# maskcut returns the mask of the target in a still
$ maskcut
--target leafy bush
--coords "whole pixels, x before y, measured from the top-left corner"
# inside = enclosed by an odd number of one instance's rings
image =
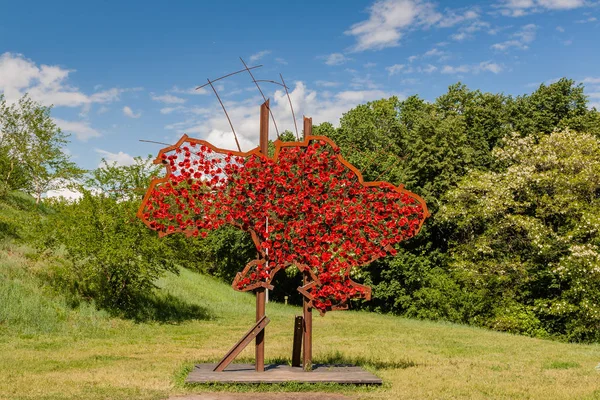
[[[488,308],[480,324],[503,330],[564,336],[573,341],[600,340],[600,140],[591,135],[567,131],[553,133],[536,144],[533,137],[510,136],[494,153],[499,168],[498,172],[472,172],[461,181],[458,187],[447,194],[439,215],[453,233],[449,250],[452,257],[451,266],[457,278],[468,291],[479,290],[484,292]]]

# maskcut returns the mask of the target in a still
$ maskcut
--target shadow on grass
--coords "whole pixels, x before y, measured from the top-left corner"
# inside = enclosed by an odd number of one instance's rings
[[[358,366],[370,368],[377,370],[382,369],[404,369],[418,366],[419,364],[411,360],[405,359],[390,361],[385,361],[376,359],[357,356],[352,357],[345,355],[338,351],[323,356],[313,359],[313,364],[318,365],[354,366]]]
[[[156,322],[168,324],[176,324],[191,320],[207,320],[214,319],[214,316],[209,309],[195,304],[189,303],[169,294],[156,293],[151,295],[140,298],[136,303],[136,307],[133,307],[130,311],[126,312],[125,317],[140,323],[147,322]]]

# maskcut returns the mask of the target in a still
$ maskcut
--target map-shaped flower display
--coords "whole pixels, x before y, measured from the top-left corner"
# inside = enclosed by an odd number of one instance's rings
[[[275,153],[272,159],[262,154],[258,148],[244,153],[219,149],[204,141],[183,136],[176,145],[161,150],[155,162],[164,164],[167,169],[166,177],[152,180],[138,214],[147,226],[163,235],[177,232],[204,237],[210,231],[227,223],[249,232],[259,253],[259,258],[247,264],[234,280],[233,288],[240,291],[252,290],[259,287],[272,288],[271,281],[278,270],[294,265],[301,271],[308,272],[312,280],[299,290],[322,315],[326,310],[344,309],[351,298],[370,298],[370,288],[353,282],[349,276],[351,269],[367,264],[388,254],[395,254],[394,245],[415,235],[429,214],[422,198],[404,189],[385,182],[363,182],[362,175],[340,155],[340,150],[329,138],[309,135],[304,142],[275,142]]]

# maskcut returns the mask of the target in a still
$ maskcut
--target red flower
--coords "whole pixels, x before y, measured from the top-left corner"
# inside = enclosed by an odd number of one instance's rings
[[[206,237],[209,230],[228,224],[256,233],[255,244],[265,263],[248,265],[235,285],[240,290],[248,290],[256,284],[268,283],[278,269],[293,265],[309,268],[316,274],[317,284],[310,291],[313,307],[323,311],[341,306],[351,298],[368,297],[368,291],[350,280],[348,271],[389,254],[396,255],[396,250],[390,246],[415,235],[428,214],[424,202],[417,196],[391,184],[365,185],[354,169],[341,158],[339,148],[326,140],[311,140],[307,146],[300,144],[283,147],[279,144],[278,159],[272,160],[253,152],[243,156],[234,156],[232,152],[215,151],[205,142],[189,139],[181,142],[175,150],[160,155],[159,159],[168,162],[171,168],[166,180],[154,180],[138,214],[148,226],[164,235],[176,232],[186,232],[194,236]]]

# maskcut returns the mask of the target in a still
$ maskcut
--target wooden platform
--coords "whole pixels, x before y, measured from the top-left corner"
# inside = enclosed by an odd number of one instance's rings
[[[313,371],[305,372],[302,368],[276,364],[265,365],[265,371],[261,373],[256,372],[253,364],[231,364],[222,372],[214,372],[215,364],[197,364],[187,377],[186,383],[240,383],[257,384],[261,383],[274,384],[290,382],[311,383],[330,383],[364,385],[382,385],[382,380],[376,376],[360,367],[345,365],[315,365]]]

